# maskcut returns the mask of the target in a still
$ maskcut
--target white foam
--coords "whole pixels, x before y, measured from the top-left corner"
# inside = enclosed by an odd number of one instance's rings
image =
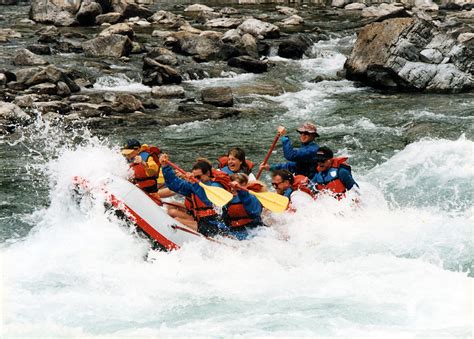
[[[94,90],[105,91],[124,92],[137,93],[150,92],[151,88],[141,83],[129,78],[125,74],[117,73],[113,76],[105,76],[97,78],[95,83],[93,86]]]

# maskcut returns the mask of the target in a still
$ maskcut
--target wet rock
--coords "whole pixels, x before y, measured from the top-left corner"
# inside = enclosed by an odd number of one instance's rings
[[[256,37],[260,36],[264,38],[277,38],[280,36],[280,32],[278,26],[252,18],[251,18],[244,21],[244,22],[237,28],[243,32],[251,34]]]
[[[228,64],[229,66],[243,69],[248,72],[255,73],[262,73],[267,71],[268,69],[268,65],[266,62],[252,58],[248,56],[239,56],[241,57],[236,57],[229,59]]]
[[[293,36],[281,42],[278,48],[278,54],[280,57],[294,59],[300,59],[312,43],[308,39],[300,35],[296,36]]]
[[[63,39],[56,45],[56,49],[58,52],[65,53],[82,53],[83,51],[83,43],[84,42],[75,40],[69,39]]]
[[[156,86],[152,88],[151,95],[156,98],[184,98],[185,96],[185,92],[183,87],[181,86],[172,85],[168,86]]]
[[[48,65],[50,66],[35,68],[37,67],[22,69],[17,71],[16,75],[18,83],[22,84],[27,87],[30,87],[38,84],[47,83],[56,84],[61,81],[65,83],[69,88],[71,92],[76,92],[80,90],[80,89],[72,80],[68,75],[58,68],[53,65]]]
[[[220,119],[232,117],[240,115],[240,110],[234,108],[230,108],[218,107],[210,105],[205,104],[201,105],[193,104],[183,104],[178,107],[178,111],[180,112],[179,116],[174,116],[167,123],[167,119],[163,119],[163,123],[174,124],[183,123],[202,120],[213,119]]]
[[[21,38],[22,36],[20,33],[9,28],[2,28],[4,29],[0,29],[0,43],[4,43],[16,38]]]
[[[42,43],[57,43],[60,37],[60,34],[58,28],[54,26],[45,26],[47,27],[42,27],[42,28],[35,32],[35,34],[39,36],[38,41]]]
[[[242,48],[245,52],[241,54],[246,54],[254,58],[258,58],[259,54],[258,52],[258,48],[256,39],[250,34],[247,33],[242,36],[241,40],[241,44]]]
[[[437,4],[433,3],[433,1],[431,0],[415,0],[414,7],[415,7],[424,11],[438,11],[439,7]]]
[[[214,10],[214,9],[204,5],[200,4],[194,4],[185,8],[184,11],[185,13],[196,12],[213,12]]]
[[[231,29],[227,31],[226,31],[222,37],[221,39],[223,42],[230,43],[238,43],[241,39],[242,37],[239,30],[235,29]]]
[[[0,0],[0,5],[16,5],[19,1],[17,0]]]
[[[350,1],[346,0],[332,0],[331,5],[332,7],[341,8],[342,8]]]
[[[40,100],[40,96],[36,94],[26,94],[24,95],[16,96],[14,102],[17,105],[22,108],[32,108],[35,102]]]
[[[444,29],[450,29],[436,26],[432,22],[416,18],[397,18],[365,26],[360,32],[351,54],[346,62],[345,67],[349,79],[362,81],[376,87],[386,87],[401,90],[409,90],[439,92],[458,92],[474,88],[473,69],[473,51],[466,46],[461,45],[448,34]]]
[[[0,73],[2,73],[6,78],[6,83],[13,81],[16,81],[16,75],[12,71],[2,68],[0,68]]]
[[[133,40],[134,34],[133,28],[128,24],[124,23],[119,23],[110,26],[99,33],[99,36],[108,36],[113,35],[115,34],[128,36],[131,40],[132,38]]]
[[[215,18],[217,19],[208,20],[205,24],[207,27],[212,28],[235,28],[239,26],[242,22],[242,20],[238,18]]]
[[[210,104],[214,106],[223,107],[233,107],[233,96],[231,87],[212,87],[210,88],[204,88],[201,92],[201,96],[202,102],[206,104]]]
[[[239,14],[239,10],[236,9],[231,7],[223,7],[219,12],[224,15],[232,15]]]
[[[148,52],[146,56],[162,64],[167,65],[173,66],[178,64],[178,60],[175,54],[171,51],[165,48],[158,47],[153,49],[149,52]]]
[[[468,43],[469,42],[473,42],[474,40],[474,33],[466,32],[468,33],[463,33],[458,36],[457,41],[462,44]]]
[[[0,74],[0,88],[4,87],[7,83],[7,78],[5,74],[1,73]]]
[[[282,14],[287,15],[289,16],[294,15],[298,13],[298,10],[294,8],[283,6],[277,6],[275,7],[278,12]]]
[[[112,7],[113,11],[121,14],[122,18],[126,19],[128,18],[137,17],[146,18],[150,17],[155,13],[147,8],[141,5],[125,0],[117,0],[112,2]]]
[[[51,53],[51,49],[48,45],[38,44],[27,45],[26,47],[28,50],[35,54],[42,55],[50,55]]]
[[[86,95],[72,95],[69,97],[69,101],[72,102],[87,102],[91,100],[91,97]]]
[[[90,26],[96,24],[96,17],[102,13],[102,8],[100,4],[94,1],[90,0],[82,0],[79,10],[76,15],[77,22],[81,25]]]
[[[281,25],[286,26],[296,26],[301,25],[304,23],[304,19],[301,17],[297,15],[293,15],[281,21]]]
[[[76,111],[77,114],[82,117],[97,117],[105,115],[108,115],[112,113],[112,107],[108,105],[88,103],[81,102],[79,103],[72,103],[70,106],[72,111]]]
[[[112,105],[112,110],[117,113],[129,113],[137,111],[142,111],[144,108],[140,100],[138,100],[135,96],[128,94],[120,94],[116,96],[115,101]]]
[[[165,84],[179,84],[182,82],[182,78],[178,71],[171,67],[166,65],[161,64],[153,59],[145,57],[144,59],[143,72],[143,84],[150,86],[159,86]]]
[[[56,101],[39,102],[35,102],[34,106],[39,112],[44,113],[52,112],[57,113],[62,115],[67,114],[70,110],[70,106],[66,103],[62,101],[54,100]]]
[[[36,25],[36,22],[32,20],[28,19],[21,19],[18,23],[19,25],[26,26],[31,26]]]
[[[13,60],[13,64],[16,65],[24,66],[45,65],[49,63],[41,57],[24,48],[20,48],[16,53],[16,54]]]
[[[362,10],[366,8],[367,6],[363,3],[349,3],[351,4],[347,4],[344,8],[346,10]]]
[[[199,35],[199,34],[203,33],[203,31],[192,26],[187,22],[184,22],[179,28],[180,31],[187,32],[187,33]]]
[[[62,97],[66,97],[71,95],[71,90],[69,86],[64,82],[61,81],[56,84],[57,90],[57,95]]]
[[[153,22],[158,23],[165,25],[174,25],[180,18],[179,16],[174,14],[174,13],[162,10],[160,10],[156,12],[148,19]]]
[[[96,16],[95,21],[97,25],[101,25],[105,23],[114,24],[118,23],[121,19],[122,18],[120,13],[115,12],[111,12],[109,13],[98,15]]]
[[[401,17],[405,17],[409,16],[404,7],[391,4],[382,3],[378,6],[371,6],[366,8],[362,10],[362,16],[368,18],[374,18],[379,21],[381,21],[390,18]]]
[[[57,88],[55,84],[49,83],[42,83],[30,87],[28,91],[36,94],[42,94],[53,95],[57,94]]]
[[[130,39],[126,36],[117,34],[113,34],[105,36],[100,36],[94,39],[83,42],[83,49],[86,56],[95,57],[99,56],[110,57],[117,57],[128,56],[132,49],[132,43]]]
[[[12,133],[15,129],[15,124],[23,124],[27,123],[31,120],[30,116],[26,113],[18,106],[12,103],[0,101],[0,134]],[[12,124],[14,126],[8,126]]]

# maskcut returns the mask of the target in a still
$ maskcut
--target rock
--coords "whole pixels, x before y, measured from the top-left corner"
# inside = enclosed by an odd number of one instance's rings
[[[28,87],[33,86],[38,84],[47,83],[56,84],[61,81],[67,84],[71,91],[72,92],[77,92],[81,89],[72,81],[72,79],[61,70],[53,65],[48,65],[50,66],[38,68],[32,68],[19,70],[16,74],[18,82],[23,84]]]
[[[34,33],[39,36],[38,41],[42,43],[57,43],[60,36],[60,33],[57,27],[53,26],[45,26]]]
[[[182,78],[178,71],[171,67],[166,65],[161,64],[154,60],[150,58],[144,57],[143,74],[144,76],[142,80],[143,84],[150,86],[159,86],[165,84],[179,84],[182,82]]]
[[[69,26],[78,23],[74,15],[79,11],[82,1],[83,0],[32,0],[29,14],[29,18],[37,22],[46,23],[51,23],[56,26]]]
[[[222,37],[221,40],[226,43],[237,43],[241,40],[242,36],[241,35],[237,29],[231,29],[227,31],[226,31]]]
[[[56,95],[57,93],[57,88],[55,84],[49,83],[42,83],[30,87],[28,91],[36,94]]]
[[[117,0],[112,2],[112,7],[113,11],[121,14],[122,18],[126,19],[128,18],[137,17],[146,18],[151,17],[154,13],[145,7],[137,4],[133,2],[125,0]]]
[[[140,27],[147,27],[151,26],[151,23],[143,19],[142,19],[138,21],[134,24]]]
[[[14,103],[20,107],[25,108],[32,108],[35,102],[39,100],[40,96],[39,96],[35,94],[24,94],[26,95],[22,95],[15,97]]]
[[[83,46],[84,52],[86,56],[94,57],[98,56],[111,57],[117,57],[128,56],[132,49],[132,45],[131,41],[127,36],[116,34],[105,36],[100,36],[94,39],[83,42]]]
[[[231,117],[236,116],[240,114],[240,110],[234,108],[230,108],[216,107],[211,105],[183,104],[178,107],[178,111],[180,112],[179,117],[173,117],[171,124],[172,123],[176,124],[202,120],[213,119],[222,119]]]
[[[48,45],[38,44],[27,45],[26,47],[28,50],[35,54],[44,55],[50,55],[51,53],[51,49]]]
[[[76,19],[80,25],[91,26],[96,23],[96,17],[102,13],[102,8],[99,3],[92,0],[82,0],[80,8],[76,15]]]
[[[0,0],[0,6],[3,5],[16,5],[18,2],[18,0]]]
[[[3,121],[14,124],[19,123],[24,123],[30,121],[31,117],[26,113],[22,109],[16,105],[8,102],[0,101],[0,121]],[[9,131],[11,130],[6,130]]]
[[[229,59],[228,64],[229,66],[234,67],[240,68],[252,73],[262,73],[267,71],[268,69],[268,65],[267,63],[263,61],[257,60],[248,56],[239,56],[241,57],[236,57]]]
[[[212,105],[220,107],[233,107],[233,98],[232,91],[231,87],[213,87],[211,88],[204,88],[201,92],[201,98],[203,103]]]
[[[185,92],[182,86],[172,85],[168,86],[156,86],[152,87],[152,89],[151,93],[152,97],[161,98],[184,98],[185,96]]]
[[[468,11],[464,11],[456,14],[456,15],[458,18],[467,19],[474,19],[474,10],[472,9]]]
[[[68,85],[64,82],[61,81],[57,83],[57,95],[63,97],[67,97],[71,95],[71,90]]]
[[[250,34],[247,33],[242,36],[241,41],[242,47],[246,54],[254,58],[258,58],[259,55],[258,50],[257,42],[255,38]]]
[[[468,90],[474,87],[474,80],[471,72],[474,70],[473,51],[465,46],[458,44],[448,33],[449,27],[445,28],[436,26],[431,22],[417,18],[396,18],[365,26],[359,33],[357,40],[351,53],[344,66],[349,79],[361,81],[375,87],[383,87],[401,90],[411,90],[437,92],[458,92]]]
[[[278,48],[278,54],[280,57],[294,59],[301,59],[306,50],[308,49],[311,44],[311,42],[306,39],[302,36],[291,36],[290,38],[285,40],[281,42]]]
[[[210,28],[235,28],[239,26],[242,22],[242,20],[238,18],[218,18],[216,19],[208,20],[205,25]]]
[[[367,6],[363,3],[350,3],[345,6],[344,9],[349,10],[362,10],[366,8]]]
[[[32,20],[28,19],[22,19],[17,23],[20,25],[27,26],[31,26],[36,25],[36,22]]]
[[[380,21],[390,18],[399,17],[407,17],[408,15],[403,7],[397,6],[390,4],[383,3],[379,6],[372,6],[362,9],[362,17],[372,18],[376,18],[379,22]]]
[[[466,32],[468,33],[463,33],[458,36],[457,41],[462,44],[469,42],[472,42],[474,38],[474,33]]]
[[[289,16],[294,15],[298,13],[298,10],[294,8],[283,6],[276,6],[275,9],[280,13]]]
[[[134,32],[131,26],[125,23],[119,23],[110,26],[99,33],[99,36],[109,36],[115,34],[123,35],[128,36],[132,40],[134,36]]]
[[[7,42],[15,38],[21,38],[22,36],[20,33],[13,30],[9,28],[2,28],[4,29],[0,29],[0,43],[3,42]]]
[[[115,12],[111,12],[109,13],[98,15],[96,16],[95,21],[97,25],[101,25],[105,23],[114,24],[118,23],[121,19],[122,18],[120,13]]]
[[[113,109],[111,106],[102,104],[97,104],[81,102],[79,103],[72,103],[70,106],[72,111],[78,111],[79,116],[88,118],[91,117],[97,117],[106,115],[111,114]]]
[[[285,92],[283,88],[279,85],[266,83],[256,84],[244,84],[238,87],[233,88],[234,94],[239,96],[260,95],[277,96],[281,95]]]
[[[55,100],[57,101],[37,102],[33,105],[39,112],[44,113],[52,112],[57,113],[62,115],[67,114],[70,110],[70,106],[66,103],[62,101],[59,101]]]
[[[178,64],[178,60],[175,54],[171,51],[165,48],[158,47],[153,49],[145,56],[151,58],[159,63],[166,65],[174,65]]]
[[[414,5],[417,9],[420,9],[426,11],[438,11],[439,7],[437,4],[433,3],[433,1],[431,0],[415,0]]]
[[[174,52],[186,55],[191,55],[196,61],[208,61],[218,59],[222,57],[222,53],[221,51],[223,44],[221,40],[222,34],[217,32],[209,31],[205,31],[198,35],[185,32],[178,32],[172,35],[176,39],[172,46]]]
[[[444,58],[442,54],[442,53],[435,49],[431,48],[429,49],[425,49],[420,52],[420,57],[421,61],[428,63],[434,64],[438,64],[442,62]]]
[[[185,14],[187,11],[188,13],[191,12],[213,12],[214,10],[214,9],[204,5],[198,4],[194,4],[185,8],[184,10]]]
[[[119,94],[116,98],[114,103],[112,104],[112,108],[114,112],[119,113],[129,113],[137,111],[143,111],[144,108],[140,100],[139,100],[135,97],[133,95],[127,94]]]
[[[165,25],[169,25],[173,26],[177,24],[179,21],[181,25],[182,23],[182,18],[170,12],[162,10],[160,10],[155,13],[148,19],[153,22]]]
[[[238,28],[242,32],[251,34],[256,37],[261,36],[265,38],[278,38],[280,35],[279,28],[275,25],[258,20],[258,19],[251,18],[244,21]]]
[[[63,39],[57,44],[56,49],[58,51],[62,53],[82,53],[83,51],[83,43],[84,42],[75,40],[67,39]]]
[[[178,30],[185,32],[193,34],[197,34],[198,35],[202,33],[203,31],[192,26],[187,22],[186,22],[178,28],[180,29]]]
[[[301,25],[304,23],[304,19],[301,17],[297,15],[293,15],[283,20],[281,23],[284,26],[294,26]]]
[[[0,88],[4,87],[7,83],[7,78],[5,74],[4,73],[0,73]]]
[[[239,10],[236,9],[231,7],[223,7],[219,12],[224,15],[232,15],[239,14]]]
[[[37,73],[41,71],[41,67],[32,67],[28,68],[24,68],[20,69],[15,72],[15,80],[12,81],[16,81],[21,84],[24,84],[29,80]],[[48,80],[44,81],[47,82],[47,81]]]
[[[16,54],[13,60],[13,64],[19,66],[24,66],[45,65],[49,63],[41,57],[24,48],[19,48],[21,49],[17,50]]]
[[[343,8],[348,2],[349,1],[343,0],[332,0],[331,5],[333,7],[339,8]]]

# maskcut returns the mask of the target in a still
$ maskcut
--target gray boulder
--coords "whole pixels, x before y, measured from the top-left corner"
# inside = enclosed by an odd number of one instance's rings
[[[112,12],[104,14],[98,15],[97,15],[95,19],[97,25],[100,25],[104,23],[114,24],[118,23],[121,19],[122,18],[120,13],[115,12]]]
[[[308,39],[303,36],[299,35],[300,36],[293,36],[281,42],[278,48],[278,55],[283,58],[300,59],[312,43]]]
[[[280,32],[278,26],[253,18],[245,20],[242,24],[237,27],[242,32],[251,34],[256,37],[271,38],[277,38],[280,36]]]
[[[134,96],[130,94],[120,94],[116,96],[115,100],[112,105],[112,110],[117,113],[131,113],[137,111],[143,111],[144,109],[143,105],[140,100],[139,100]]]
[[[99,36],[109,36],[115,34],[123,35],[127,36],[131,39],[133,39],[134,35],[134,33],[133,29],[129,24],[123,23],[117,23],[106,28],[99,33]]]
[[[267,72],[268,68],[268,64],[266,62],[252,58],[248,56],[241,56],[239,57],[235,57],[228,60],[228,64],[229,66],[243,69],[248,72],[255,73],[260,73]]]
[[[49,63],[41,57],[24,48],[20,48],[16,53],[16,54],[13,60],[14,65],[24,66],[45,65]]]
[[[345,64],[347,78],[364,82],[375,87],[389,88],[401,90],[409,90],[439,92],[460,92],[474,88],[474,64],[473,49],[467,44],[458,43],[443,27],[435,25],[431,22],[417,18],[396,18],[365,26],[359,33],[357,40],[351,53]]]
[[[130,39],[126,36],[118,34],[112,34],[110,35],[102,36],[83,42],[83,49],[86,56],[95,57],[117,57],[128,56],[132,50],[132,43]]]
[[[205,31],[199,34],[193,34],[185,31],[174,33],[172,36],[174,40],[172,44],[173,50],[174,52],[192,56],[197,61],[208,61],[218,59],[222,57],[223,42],[221,41],[222,33],[211,31]]]
[[[203,103],[212,105],[220,107],[229,107],[233,106],[233,96],[231,87],[212,87],[210,88],[204,88],[201,92],[201,98]]]
[[[165,84],[179,84],[182,82],[182,78],[178,71],[170,66],[164,65],[150,58],[146,57],[144,58],[143,73],[143,84],[150,86],[159,86]]]
[[[383,3],[378,6],[372,6],[362,9],[362,16],[368,18],[374,19],[380,21],[390,18],[399,17],[407,17],[408,15],[406,11],[403,6],[398,6],[390,4]]]
[[[169,85],[167,86],[154,86],[152,89],[151,93],[152,97],[164,99],[165,98],[184,98],[185,96],[185,92],[183,87],[181,86],[173,85]]]
[[[207,21],[205,25],[210,28],[235,28],[239,26],[242,22],[243,21],[239,18],[215,18],[217,19],[212,19]]]
[[[25,125],[31,121],[31,117],[26,113],[22,109],[16,105],[8,102],[0,101],[0,134],[6,134],[14,132],[17,125]]]
[[[92,0],[82,0],[81,6],[78,11],[76,15],[77,20],[80,25],[89,26],[96,24],[96,17],[102,13],[102,8],[100,4]]]

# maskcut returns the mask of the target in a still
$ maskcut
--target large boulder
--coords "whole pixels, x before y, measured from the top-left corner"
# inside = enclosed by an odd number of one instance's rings
[[[97,16],[102,14],[102,8],[100,4],[92,0],[82,0],[81,6],[76,14],[76,18],[79,24],[86,26],[90,26],[95,24]]]
[[[241,57],[236,57],[229,59],[228,64],[229,66],[243,69],[248,72],[255,73],[262,73],[267,71],[268,69],[268,65],[266,62],[252,58],[248,56],[239,56]]]
[[[20,108],[16,105],[12,103],[0,101],[0,134],[5,134],[14,132],[16,125],[20,124],[22,125],[28,123],[32,118]]]
[[[409,16],[403,6],[399,6],[394,4],[383,3],[378,6],[372,6],[362,9],[362,16],[368,18],[374,19],[380,21],[390,18],[401,17],[405,17]]]
[[[308,39],[303,36],[299,35],[300,36],[293,36],[281,42],[278,48],[278,55],[283,58],[300,59],[312,43]]]
[[[243,21],[239,18],[215,18],[217,19],[212,19],[207,21],[205,25],[210,28],[235,28],[239,26],[242,22]]]
[[[242,24],[238,26],[238,29],[245,33],[249,33],[256,37],[271,38],[277,38],[280,36],[280,32],[278,26],[253,18],[248,18],[250,19],[245,20]]]
[[[27,49],[23,48],[20,48],[16,53],[12,63],[15,65],[24,66],[45,65],[49,63],[41,57],[35,54]]]
[[[418,18],[396,18],[365,26],[360,32],[351,54],[345,64],[347,78],[364,82],[375,87],[389,88],[401,90],[409,90],[439,92],[456,92],[474,89],[474,51],[469,42],[462,43],[457,40],[441,27],[435,26],[432,22]]]
[[[204,88],[201,92],[201,98],[203,103],[212,105],[220,107],[229,107],[233,106],[233,96],[231,87],[211,87],[209,88]]]
[[[208,61],[218,59],[224,56],[222,50],[224,43],[221,41],[222,33],[211,31],[205,31],[198,34],[194,34],[182,31],[172,35],[174,40],[172,46],[174,52],[192,56],[197,61]]]
[[[132,50],[132,43],[128,36],[117,34],[112,34],[110,35],[102,36],[83,42],[83,49],[86,56],[97,57],[95,56],[112,57],[117,57],[128,56]]]
[[[38,22],[49,23],[59,26],[69,26],[77,23],[76,19],[76,15],[81,7],[82,0],[32,0],[29,15],[30,19]]]
[[[124,23],[118,23],[108,27],[99,33],[99,36],[109,36],[114,34],[125,35],[129,37],[129,38],[133,40],[134,34],[133,28],[128,24]]]

